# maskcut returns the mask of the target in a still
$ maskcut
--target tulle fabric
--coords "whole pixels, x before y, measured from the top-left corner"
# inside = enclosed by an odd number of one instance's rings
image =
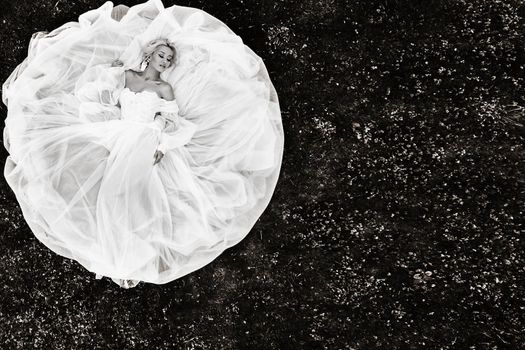
[[[246,236],[268,204],[277,182],[283,151],[283,134],[278,98],[262,61],[226,25],[203,11],[187,7],[173,6],[165,9],[160,1],[149,1],[131,8],[119,23],[111,18],[112,3],[110,2],[47,34],[37,34],[31,39],[28,56],[13,72],[3,86],[3,101],[9,108],[4,130],[4,143],[10,155],[6,161],[4,175],[15,194],[28,224],[38,239],[58,254],[74,259],[97,275],[110,277],[122,286],[133,286],[139,281],[161,284],[176,279],[209,263],[226,249],[236,244]],[[174,87],[175,101],[165,101],[153,92],[136,93],[125,87],[124,69],[140,69],[142,46],[160,36],[174,42],[177,51],[176,64],[161,75]],[[160,145],[166,153],[161,161],[153,166],[153,154]],[[109,67],[115,58],[124,61],[124,67]]]

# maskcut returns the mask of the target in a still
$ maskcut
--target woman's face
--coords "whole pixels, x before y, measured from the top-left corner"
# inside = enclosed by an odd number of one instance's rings
[[[149,64],[155,69],[160,72],[162,72],[171,66],[174,58],[173,55],[174,53],[172,49],[167,46],[163,45],[159,45],[151,55],[151,59]]]

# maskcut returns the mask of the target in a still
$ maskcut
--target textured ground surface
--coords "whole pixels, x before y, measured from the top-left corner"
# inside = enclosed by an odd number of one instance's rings
[[[76,263],[53,254],[32,236],[4,179],[0,186],[0,344],[9,349],[45,348],[50,349],[140,349],[520,349],[525,343],[525,244],[523,226],[524,206],[525,8],[521,1],[466,0],[420,1],[374,0],[218,1],[179,1],[179,5],[201,8],[222,20],[264,59],[280,98],[286,142],[281,178],[271,204],[247,238],[201,270],[163,286],[143,285],[125,291],[106,279],[98,280]],[[0,40],[2,82],[26,55],[28,40],[34,31],[53,29],[104,1],[2,1]]]

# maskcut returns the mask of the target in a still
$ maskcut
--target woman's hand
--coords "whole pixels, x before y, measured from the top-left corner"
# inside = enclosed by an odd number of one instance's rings
[[[156,150],[153,157],[154,157],[154,161],[153,165],[157,164],[162,159],[164,155],[165,154],[158,150]]]
[[[121,67],[123,66],[123,62],[118,59],[117,59],[113,61],[111,65],[111,67]]]

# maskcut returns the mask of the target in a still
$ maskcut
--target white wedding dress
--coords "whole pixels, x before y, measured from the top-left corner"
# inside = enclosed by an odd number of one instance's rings
[[[277,96],[261,59],[221,22],[202,11],[177,5],[165,9],[160,1],[153,0],[131,8],[119,23],[110,18],[113,4],[109,2],[48,34],[34,35],[30,43],[28,58],[13,72],[3,87],[3,101],[9,107],[3,141],[10,154],[5,164],[5,177],[17,197],[28,225],[39,240],[58,254],[73,259],[98,276],[108,276],[121,286],[130,287],[141,281],[160,284],[174,280],[207,264],[247,235],[267,205],[274,190],[282,161],[283,133]],[[142,56],[141,47],[151,40],[163,37],[175,43],[177,62],[160,76],[174,87],[175,101],[166,101],[152,91],[134,92],[125,86],[125,69],[139,69]],[[166,151],[165,156],[154,166],[153,153],[160,147]],[[124,62],[124,67],[111,67],[110,63],[117,58]]]

